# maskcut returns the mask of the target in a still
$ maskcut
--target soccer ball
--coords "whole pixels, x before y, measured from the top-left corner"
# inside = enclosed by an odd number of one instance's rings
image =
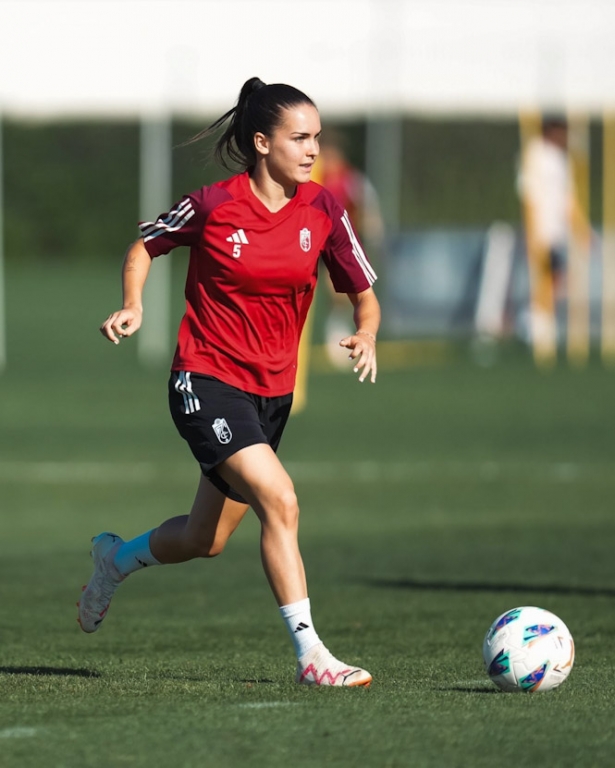
[[[539,607],[524,606],[507,611],[496,619],[488,630],[483,643],[483,656],[487,673],[496,686],[507,692],[544,692],[557,687],[565,681],[574,665],[574,641],[564,622],[552,613]]]

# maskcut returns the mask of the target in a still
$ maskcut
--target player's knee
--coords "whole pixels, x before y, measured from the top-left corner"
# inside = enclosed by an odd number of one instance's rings
[[[212,558],[221,554],[224,550],[227,541],[216,537],[213,541],[209,538],[203,537],[192,542],[194,557],[199,558]]]
[[[275,507],[274,513],[276,522],[288,528],[296,527],[298,525],[299,511],[298,500],[296,494],[292,486],[283,490],[277,495],[274,507]]]
[[[214,543],[207,548],[203,549],[201,554],[199,556],[203,558],[213,558],[219,556],[224,550],[226,544],[218,544],[214,542]]]

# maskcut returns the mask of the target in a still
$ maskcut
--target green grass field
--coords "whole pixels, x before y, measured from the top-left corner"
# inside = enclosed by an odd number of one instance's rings
[[[116,348],[100,338],[96,327],[118,303],[117,267],[83,271],[39,266],[26,272],[13,267],[8,273],[9,368],[0,379],[0,761],[2,768],[101,766],[217,766],[404,766],[421,767],[612,766],[615,749],[614,557],[615,435],[614,374],[594,363],[584,372],[561,367],[549,374],[537,373],[524,350],[511,346],[491,370],[473,365],[464,347],[454,348],[443,365],[380,372],[378,385],[358,384],[352,374],[316,373],[310,379],[309,409],[291,420],[280,454],[294,476],[302,508],[301,543],[307,568],[315,622],[323,639],[338,656],[368,668],[375,678],[370,690],[311,689],[295,686],[293,651],[260,568],[257,521],[248,516],[221,558],[137,573],[119,590],[102,631],[87,637],[77,628],[75,603],[90,574],[89,538],[107,528],[128,538],[189,507],[198,477],[197,468],[166,414],[166,370],[144,371],[135,364],[135,339]],[[577,660],[568,682],[543,696],[498,693],[484,673],[481,655],[482,636],[498,613],[524,603],[542,605],[562,617],[576,638]]]

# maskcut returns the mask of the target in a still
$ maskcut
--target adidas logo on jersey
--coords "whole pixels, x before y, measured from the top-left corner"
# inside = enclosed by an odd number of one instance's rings
[[[239,258],[241,254],[241,246],[249,244],[247,237],[243,229],[239,229],[230,236],[226,238],[227,242],[233,243],[233,249],[232,256],[235,258]]]
[[[243,244],[249,244],[247,237],[243,229],[239,229],[230,236],[226,238],[226,241],[229,242]]]

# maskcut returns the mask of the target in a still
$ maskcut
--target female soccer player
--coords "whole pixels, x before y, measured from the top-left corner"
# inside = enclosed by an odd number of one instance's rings
[[[123,306],[102,324],[101,333],[115,344],[137,332],[142,322],[142,292],[152,260],[178,246],[191,246],[186,288],[186,311],[181,323],[169,386],[170,409],[179,433],[188,443],[203,472],[190,514],[171,518],[158,527],[126,543],[116,534],[102,533],[93,539],[94,572],[78,603],[80,628],[89,633],[99,629],[116,588],[129,574],[144,567],[219,555],[251,505],[261,522],[261,554],[265,572],[297,654],[296,682],[304,684],[365,687],[373,679],[366,670],[341,662],[326,649],[313,626],[303,563],[298,545],[299,508],[292,481],[275,454],[292,404],[299,338],[314,291],[319,257],[323,258],[337,291],[347,293],[354,307],[356,333],[339,341],[348,351],[360,381],[377,379],[375,345],[380,318],[379,304],[371,287],[375,276],[347,216],[329,192],[310,180],[310,172],[319,151],[320,121],[316,106],[303,92],[285,84],[266,84],[254,77],[243,85],[236,106],[197,136],[195,140],[225,127],[216,145],[216,156],[228,169],[230,160],[244,168],[244,172],[189,194],[154,222],[140,224],[142,236],[128,248],[122,270]]]

